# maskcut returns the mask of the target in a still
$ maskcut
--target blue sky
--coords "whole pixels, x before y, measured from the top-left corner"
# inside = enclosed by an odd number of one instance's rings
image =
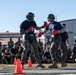
[[[56,20],[59,21],[70,19],[76,19],[76,0],[0,0],[0,32],[7,32],[5,31],[14,32],[19,32],[19,27],[22,21],[24,21],[26,18],[26,14],[29,12],[33,12],[35,15],[35,20],[38,26],[42,25],[44,21],[47,21],[47,18],[48,14],[52,13],[56,16]]]

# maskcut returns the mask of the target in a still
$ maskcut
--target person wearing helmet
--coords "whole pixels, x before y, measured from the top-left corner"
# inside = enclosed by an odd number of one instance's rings
[[[52,38],[51,49],[51,53],[52,63],[53,61],[52,65],[51,65],[47,68],[57,68],[57,50],[60,44],[61,40],[60,33],[63,33],[64,32],[64,28],[62,26],[59,22],[55,21],[55,16],[53,14],[49,14],[47,18],[47,19],[49,23],[45,30],[43,30],[45,31],[41,33],[46,33],[49,29],[50,31],[51,36]],[[61,64],[62,64],[62,63],[61,62]]]
[[[31,45],[32,46],[35,54],[36,60],[39,65],[37,65],[37,67],[46,68],[41,64],[41,60],[39,55],[37,42],[36,37],[34,31],[35,33],[35,28],[37,30],[41,30],[39,29],[43,28],[43,26],[39,27],[37,25],[35,21],[34,22],[34,17],[35,17],[34,13],[30,12],[26,15],[26,20],[23,21],[20,26],[20,33],[21,35],[25,34],[25,50],[23,51],[21,60],[22,66],[25,64],[27,58],[27,54],[29,50],[30,47],[28,46]]]

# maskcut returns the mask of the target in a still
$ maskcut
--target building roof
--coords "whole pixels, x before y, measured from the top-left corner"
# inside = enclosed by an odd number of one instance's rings
[[[0,32],[0,34],[21,34],[18,32]]]
[[[1,43],[7,45],[7,41],[8,42],[10,37],[12,37],[12,39],[14,42],[14,43],[18,41],[18,38],[19,36],[22,41],[23,39],[23,38],[20,34],[19,32],[0,32],[0,42],[3,42]],[[41,39],[41,40],[44,44],[44,39],[42,38],[38,38],[37,36],[37,40]],[[37,35],[37,32],[36,33]]]
[[[62,22],[71,21],[76,20],[76,19],[67,19],[69,20],[64,20],[58,22]]]

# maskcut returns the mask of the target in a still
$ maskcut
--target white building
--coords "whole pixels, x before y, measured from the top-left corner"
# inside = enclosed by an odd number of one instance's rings
[[[12,33],[6,32],[1,32],[0,35],[0,42],[2,42],[2,45],[7,45],[7,44],[9,40],[9,38],[13,38],[11,39],[15,42],[14,43],[18,41],[18,39],[19,37],[21,41],[22,40],[22,36],[17,32],[10,32]]]
[[[21,41],[22,39],[24,41],[23,35],[22,37],[19,32],[0,32],[0,42],[2,42],[2,45],[7,45],[7,44],[11,37],[15,44],[18,40],[19,37]],[[43,43],[44,43],[44,39],[42,38],[37,37],[37,42],[40,38]],[[36,34],[37,34],[37,33],[36,32]]]
[[[69,40],[70,46],[73,46],[74,42],[75,39],[76,41],[76,19],[68,19],[70,20],[66,20],[60,21],[61,24],[65,23],[66,25],[66,31],[68,32],[69,36]]]

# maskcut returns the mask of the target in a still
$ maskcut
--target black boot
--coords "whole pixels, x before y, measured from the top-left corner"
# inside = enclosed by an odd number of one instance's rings
[[[45,68],[45,66],[41,64],[39,64],[35,67],[38,67]]]
[[[59,68],[57,66],[57,62],[55,61],[53,61],[53,64],[47,67],[50,68]]]

